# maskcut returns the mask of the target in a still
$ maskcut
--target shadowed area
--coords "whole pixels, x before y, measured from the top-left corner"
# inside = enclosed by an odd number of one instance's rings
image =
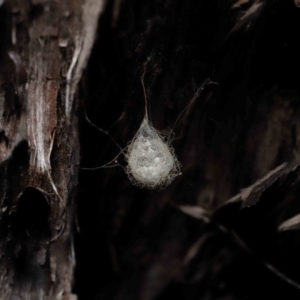
[[[299,45],[300,11],[293,1],[178,1],[125,1],[121,2],[120,14],[116,24],[111,21],[116,6],[109,4],[99,24],[98,38],[91,55],[84,84],[85,101],[82,105],[93,124],[107,131],[124,149],[134,137],[144,117],[144,97],[140,78],[145,71],[144,83],[149,103],[149,116],[154,128],[167,137],[178,118],[171,141],[182,167],[182,175],[177,177],[172,184],[163,190],[148,191],[132,185],[124,169],[119,167],[80,172],[78,205],[80,233],[77,240],[78,257],[76,290],[80,299],[164,299],[171,297],[178,299],[255,299],[278,296],[296,299],[300,296],[296,285],[289,284],[289,278],[300,283],[298,273],[299,261],[294,254],[299,250],[299,232],[278,234],[277,227],[281,222],[299,212],[297,197],[299,182],[297,174],[300,140]],[[120,151],[109,136],[100,133],[90,126],[82,114],[80,119],[82,168],[102,166],[112,160]],[[265,181],[259,193],[255,190],[244,206],[240,202],[223,210],[218,208],[242,189],[254,184],[284,162],[295,164]],[[176,204],[203,208],[209,215],[214,215],[214,221],[197,220],[176,208]],[[197,95],[198,88],[209,78],[217,84],[209,85]],[[117,163],[127,167],[122,154]],[[274,269],[278,270],[288,277],[280,276]],[[97,271],[97,276],[86,275]],[[193,100],[192,104],[180,114]]]

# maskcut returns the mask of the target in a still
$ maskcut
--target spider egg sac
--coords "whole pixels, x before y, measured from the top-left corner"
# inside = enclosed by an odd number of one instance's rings
[[[128,147],[128,154],[127,159],[128,163],[127,170],[129,174],[133,177],[137,184],[151,188],[154,188],[158,186],[167,185],[179,174],[179,163],[176,157],[173,153],[173,151],[166,142],[164,142],[155,129],[150,125],[148,120],[145,118],[142,123],[133,140]]]

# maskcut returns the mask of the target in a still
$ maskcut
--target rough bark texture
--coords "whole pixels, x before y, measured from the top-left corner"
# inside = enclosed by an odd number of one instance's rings
[[[300,189],[300,93],[299,89],[300,47],[298,42],[300,23],[299,0],[167,0],[118,0],[105,2],[98,0],[28,1],[0,0],[0,294],[0,299],[101,299],[206,299],[299,299],[300,291],[299,259],[300,241],[300,207],[298,197]],[[171,141],[182,167],[182,175],[163,191],[142,189],[132,184],[123,168],[127,164],[122,154],[114,161],[120,150],[113,139],[124,149],[137,132],[145,113],[143,88],[140,80],[143,73],[149,104],[150,120],[156,129],[167,136],[173,131]],[[118,167],[85,170],[106,164]],[[85,114],[100,130],[96,130],[87,120]],[[212,83],[200,88],[209,79]]]
[[[99,14],[103,4],[101,1],[63,1],[59,3],[55,1],[5,1],[1,9],[0,25],[1,29],[0,101],[1,113],[1,219],[1,262],[0,299],[73,299],[72,292],[73,274],[75,263],[75,256],[73,242],[74,202],[75,189],[77,184],[77,168],[79,161],[79,148],[77,136],[77,119],[75,115],[76,106],[73,102],[76,87],[94,40]]]

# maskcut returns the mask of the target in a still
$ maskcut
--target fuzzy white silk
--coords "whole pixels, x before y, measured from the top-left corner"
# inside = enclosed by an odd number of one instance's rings
[[[157,132],[150,124],[148,120],[145,117],[142,123],[134,138],[128,148],[128,155],[127,160],[128,162],[127,171],[139,185],[155,188],[155,187],[169,184],[179,173],[179,164],[175,155],[170,147],[160,136]]]

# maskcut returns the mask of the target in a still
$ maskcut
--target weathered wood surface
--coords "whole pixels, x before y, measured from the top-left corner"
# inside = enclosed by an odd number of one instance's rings
[[[74,0],[66,1],[25,1],[11,0],[4,3],[1,8],[0,104],[1,126],[1,143],[0,147],[1,169],[1,213],[0,238],[1,252],[0,299],[73,299],[72,288],[75,259],[73,236],[74,224],[74,198],[77,181],[77,168],[79,161],[79,147],[77,135],[76,100],[75,91],[93,44],[98,22],[98,17],[103,7],[103,2]]]

